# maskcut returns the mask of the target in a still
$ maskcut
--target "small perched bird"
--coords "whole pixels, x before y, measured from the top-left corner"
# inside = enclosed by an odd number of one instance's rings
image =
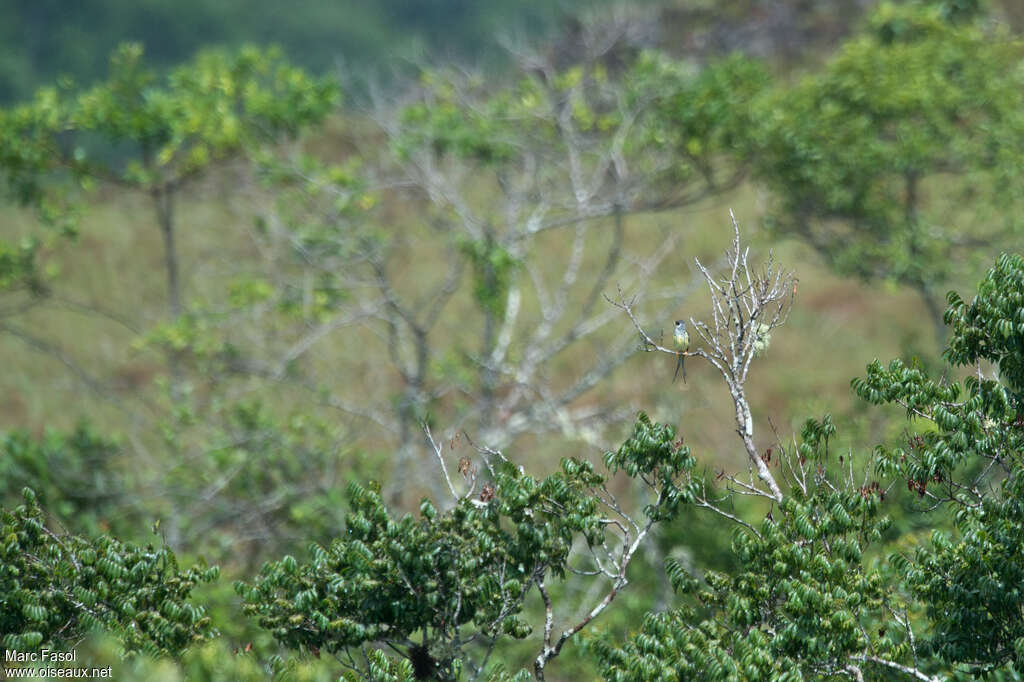
[[[689,348],[689,336],[686,330],[686,325],[684,320],[676,320],[673,338],[675,347],[677,351],[677,362],[673,379],[674,383],[681,370],[684,383],[686,382],[685,363],[685,353]]]
[[[763,323],[759,323],[756,329],[754,340],[753,351],[754,357],[761,357],[767,350],[771,341],[771,329],[770,325]]]

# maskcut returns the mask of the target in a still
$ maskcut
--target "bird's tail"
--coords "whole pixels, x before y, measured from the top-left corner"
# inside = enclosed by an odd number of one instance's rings
[[[677,361],[674,375],[673,379],[673,383],[674,383],[681,371],[684,383],[686,383],[685,360],[685,355],[681,352],[677,354]]]

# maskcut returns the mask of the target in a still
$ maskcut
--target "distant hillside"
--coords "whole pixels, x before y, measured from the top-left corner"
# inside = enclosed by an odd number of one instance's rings
[[[167,67],[180,63],[204,46],[249,43],[281,45],[292,60],[318,73],[346,65],[361,77],[374,74],[387,77],[423,56],[442,61],[454,60],[492,68],[504,63],[508,54],[495,40],[502,37],[537,39],[560,33],[571,39],[574,15],[598,6],[620,5],[658,8],[652,17],[653,39],[667,52],[703,58],[739,50],[789,67],[816,60],[854,30],[862,14],[878,0],[633,0],[395,0],[298,0],[285,4],[269,0],[93,0],[77,3],[60,0],[0,0],[0,104],[27,97],[38,87],[64,75],[86,84],[105,73],[108,56],[120,42],[135,41],[144,43],[150,64]],[[990,4],[996,15],[1019,31],[1024,24],[1024,4],[1017,0],[993,0]],[[951,6],[971,4],[972,0],[944,0]]]
[[[164,67],[179,63],[203,46],[278,43],[297,62],[320,73],[343,63],[359,68],[382,63],[394,64],[423,55],[494,63],[502,52],[494,43],[495,35],[502,31],[538,36],[559,25],[559,18],[607,0],[493,0],[485,3],[472,0],[296,0],[287,4],[269,0],[95,0],[74,4],[63,0],[6,0],[0,3],[0,103],[24,98],[38,86],[65,75],[86,83],[105,73],[108,56],[121,41],[143,42],[151,63]]]

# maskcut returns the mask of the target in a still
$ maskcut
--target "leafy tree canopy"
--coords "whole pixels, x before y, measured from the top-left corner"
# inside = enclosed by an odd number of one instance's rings
[[[669,521],[694,493],[688,477],[695,462],[670,427],[654,424],[642,413],[631,436],[618,451],[606,453],[606,464],[612,472],[620,470],[646,483],[655,495],[642,526],[624,514],[605,487],[606,479],[588,462],[565,458],[559,472],[538,481],[506,461],[485,462],[493,478],[475,496],[463,495],[452,510],[443,513],[424,499],[418,519],[411,515],[392,520],[377,487],[350,486],[346,533],[327,547],[311,546],[312,561],[301,563],[291,556],[266,565],[255,584],[236,583],[236,589],[246,602],[245,608],[286,647],[333,653],[354,674],[371,675],[358,649],[365,644],[386,644],[402,652],[419,679],[427,679],[426,670],[440,679],[460,679],[461,672],[478,677],[499,639],[524,639],[534,630],[522,614],[528,594],[537,589],[548,606],[545,645],[535,667],[541,677],[546,663],[574,633],[570,629],[552,644],[549,580],[578,570],[570,561],[575,544],[586,544],[597,558],[603,546],[608,570],[616,564],[608,544],[621,542],[625,553],[613,574],[614,584],[607,602],[626,584],[625,567],[638,542],[656,521]],[[619,522],[608,521],[608,512],[618,510]],[[596,566],[602,574],[606,567],[598,557]]]
[[[105,536],[93,539],[50,530],[33,491],[25,488],[23,505],[10,510],[0,508],[0,642],[8,649],[25,652],[45,647],[67,648],[91,631],[106,631],[116,638],[126,653],[139,652],[155,656],[180,654],[186,647],[218,635],[204,609],[189,600],[195,586],[215,580],[220,570],[197,566],[180,571],[173,553],[165,548],[139,547]]]
[[[254,139],[265,140],[276,134],[296,132],[306,122],[324,117],[336,97],[336,87],[328,80],[316,80],[284,61],[278,51],[247,47],[236,52],[206,51],[161,79],[143,63],[141,46],[127,43],[112,55],[109,79],[76,95],[63,86],[42,88],[31,101],[1,113],[0,155],[8,180],[18,197],[26,201],[39,196],[48,171],[66,171],[81,179],[101,180],[145,188],[156,188],[194,176],[216,161],[238,152]]]
[[[756,176],[770,187],[777,198],[770,224],[778,234],[800,237],[816,249],[841,273],[903,283],[922,293],[937,325],[941,325],[940,288],[966,265],[974,265],[980,246],[1019,237],[1021,153],[1024,148],[1024,97],[1021,42],[966,13],[950,13],[944,6],[882,4],[870,17],[864,33],[843,45],[822,71],[764,98],[753,136]]]

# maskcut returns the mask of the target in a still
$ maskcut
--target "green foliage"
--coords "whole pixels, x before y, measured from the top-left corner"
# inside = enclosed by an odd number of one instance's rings
[[[906,284],[929,296],[936,324],[940,323],[934,288],[972,262],[980,244],[1011,238],[1018,233],[1020,157],[1024,144],[1024,94],[1021,43],[981,22],[945,22],[940,6],[882,4],[870,16],[866,32],[843,45],[823,70],[762,100],[752,138],[756,153],[755,175],[775,192],[778,201],[770,224],[778,235],[800,237],[820,252],[839,273]]]
[[[230,311],[217,314],[203,314],[195,310],[189,310],[173,321],[156,325],[143,337],[137,340],[136,347],[149,347],[175,354],[180,361],[198,372],[196,376],[219,377],[240,369],[244,361],[241,350],[228,338],[218,332],[223,328],[230,317]],[[244,296],[259,296],[259,285],[250,285],[238,294],[239,288],[231,292],[237,298]]]
[[[50,87],[39,91],[32,101],[0,112],[0,174],[13,198],[20,203],[34,205],[44,223],[57,227],[65,234],[74,234],[74,213],[70,206],[72,193],[71,188],[54,186],[44,188],[43,177],[52,169],[57,138],[64,129],[68,106],[62,99],[63,91]],[[66,175],[61,168],[61,176]]]
[[[111,668],[110,678],[127,682],[266,682],[272,679],[290,682],[337,682],[338,676],[326,660],[299,661],[292,659],[286,661],[273,657],[269,662],[263,661],[247,648],[233,648],[224,638],[203,642],[190,647],[174,658],[135,654],[124,658],[119,642],[113,637],[101,633],[75,643],[76,668]],[[8,664],[8,678],[13,678],[12,666]],[[47,667],[36,664],[25,668]]]
[[[697,177],[713,186],[727,186],[745,174],[744,141],[755,123],[751,103],[771,82],[770,76],[760,64],[738,54],[697,69],[686,63],[653,52],[641,55],[626,76],[630,99],[651,102],[651,114],[638,129],[633,143],[637,156],[672,151],[672,170],[664,179],[666,183],[692,182]],[[731,167],[722,157],[727,154],[738,158]]]
[[[346,535],[327,548],[312,546],[313,562],[301,565],[291,557],[266,565],[255,588],[240,584],[236,587],[245,600],[247,612],[260,616],[260,623],[288,647],[333,652],[383,639],[410,646],[409,659],[415,658],[409,638],[418,630],[432,629],[438,638],[453,636],[460,626],[472,623],[489,637],[504,632],[520,638],[530,631],[515,616],[536,572],[546,572],[548,561],[533,552],[546,550],[564,562],[565,547],[550,529],[538,529],[523,523],[517,535],[501,529],[496,512],[480,511],[466,499],[450,514],[441,515],[425,500],[419,520],[408,514],[398,521],[390,519],[378,491],[353,485],[349,491],[351,507]],[[454,655],[436,647],[423,655],[432,656],[450,676]]]
[[[609,452],[605,455],[605,464],[613,474],[623,469],[630,478],[643,477],[654,485],[659,492],[658,501],[645,509],[645,513],[652,521],[667,521],[675,517],[681,504],[693,501],[694,491],[692,484],[682,487],[677,485],[681,477],[691,472],[696,463],[689,450],[676,436],[674,428],[668,425],[652,422],[646,414],[641,412],[634,425],[633,433],[615,453]]]
[[[451,153],[457,156],[497,164],[511,159],[514,153],[514,132],[508,129],[508,125],[516,123],[507,108],[512,104],[504,97],[494,98],[484,110],[473,110],[460,106],[455,88],[443,80],[443,75],[427,73],[420,79],[428,89],[424,101],[412,103],[401,112],[402,135],[394,149],[399,158],[409,158],[415,149],[428,144],[434,152],[442,155]]]
[[[597,657],[605,680],[774,680],[831,679],[845,676],[843,662],[869,649],[879,655],[901,657],[906,642],[887,633],[877,633],[887,599],[883,574],[863,563],[866,548],[878,542],[889,521],[880,515],[881,491],[877,484],[840,491],[819,466],[819,474],[804,487],[796,486],[778,508],[774,509],[758,527],[736,527],[732,548],[740,568],[731,574],[709,572],[699,581],[676,560],[668,559],[666,568],[671,584],[684,603],[666,613],[648,614],[641,629],[618,648],[606,636],[587,642]],[[824,443],[831,419],[808,422],[801,449],[822,463],[827,456]]]
[[[342,532],[344,487],[360,471],[360,453],[349,445],[343,428],[300,411],[280,413],[258,399],[209,403],[191,398],[178,400],[177,413],[165,426],[168,450],[175,455],[160,477],[170,491],[162,502],[161,519],[174,524],[174,537],[190,549],[199,546],[214,556],[255,567],[269,555],[303,547],[311,541],[323,541]]]
[[[412,682],[417,679],[427,679],[423,677],[414,676],[413,664],[406,660],[394,661],[386,656],[380,649],[369,651],[367,668],[365,676],[352,671],[346,671],[342,678],[348,682],[360,682],[365,679],[374,682]]]
[[[969,305],[954,293],[949,293],[950,306],[945,316],[953,331],[945,356],[954,365],[973,365],[984,359],[999,366],[999,378],[985,378],[981,372],[960,384],[931,378],[921,367],[908,366],[896,359],[885,369],[876,361],[869,365],[867,378],[852,381],[853,388],[864,399],[876,404],[896,404],[904,407],[909,418],[925,420],[925,427],[909,438],[905,447],[879,449],[878,470],[906,478],[909,486],[924,497],[929,485],[935,485],[943,499],[959,499],[961,492],[977,498],[980,494],[971,481],[979,474],[982,460],[1015,461],[1024,444],[1017,424],[1023,406],[1021,340],[1024,336],[1020,304],[1024,279],[1024,263],[1020,256],[1003,254],[978,287],[978,294]]]
[[[6,648],[25,652],[43,647],[67,647],[89,632],[105,630],[118,640],[125,652],[140,652],[156,656],[180,654],[186,647],[217,635],[202,607],[189,602],[190,593],[197,585],[217,579],[217,567],[179,570],[174,554],[166,548],[139,547],[104,536],[94,539],[68,534],[59,534],[48,529],[34,493],[26,487],[23,506],[0,510],[0,640]]]
[[[46,294],[49,289],[43,274],[39,270],[37,262],[37,255],[41,245],[37,240],[27,239],[17,245],[0,242],[0,294],[8,295],[22,293],[26,294],[31,298],[37,298]]]
[[[244,527],[243,536],[260,539],[289,537],[298,524],[313,532],[335,527],[329,490],[334,467],[309,468],[315,464],[336,463],[337,451],[320,439],[313,458],[302,447],[301,416],[282,426],[257,406],[241,405],[219,394],[199,408],[226,419],[206,444],[190,440],[198,400],[185,399],[184,369],[192,369],[207,382],[199,388],[225,388],[226,378],[248,370],[246,351],[218,332],[239,306],[259,306],[269,295],[267,282],[239,282],[230,296],[234,309],[211,316],[194,309],[183,315],[175,236],[175,202],[183,184],[202,175],[220,162],[248,155],[266,158],[266,147],[324,118],[337,100],[337,88],[331,79],[312,77],[287,62],[278,50],[247,47],[231,52],[210,49],[162,77],[149,68],[138,45],[124,45],[113,55],[108,79],[79,93],[64,85],[41,90],[34,100],[0,113],[0,164],[7,183],[20,200],[45,211],[52,205],[56,216],[76,191],[104,183],[140,191],[151,199],[164,242],[166,271],[173,320],[150,331],[142,340],[165,351],[174,385],[167,419],[156,420],[172,435],[166,439],[173,454],[183,458],[156,463],[145,473],[180,482],[172,493],[149,500],[149,511],[167,517],[186,507],[195,512],[169,524],[168,531],[174,544],[199,531],[231,524]],[[338,294],[327,280],[312,293],[316,315],[336,304]],[[190,455],[211,447],[216,456],[201,459],[211,479],[198,480]],[[225,447],[226,432],[243,440]],[[185,507],[184,502],[198,493],[201,502]],[[275,496],[257,503],[255,495],[269,495],[271,487]],[[327,476],[314,486],[312,476]]]
[[[1024,628],[1019,615],[1024,605],[1020,587],[1024,573],[1024,478],[1018,464],[1014,471],[998,488],[998,493],[984,498],[978,506],[961,508],[956,514],[956,537],[936,531],[929,545],[918,550],[913,563],[894,557],[894,562],[904,568],[908,585],[927,607],[927,614],[933,628],[927,650],[950,662],[965,664],[975,673],[990,672],[1009,663],[1012,671],[1024,669]]]
[[[1017,588],[1024,572],[1020,541],[1024,531],[1021,415],[1024,410],[1024,317],[1024,258],[1004,253],[986,275],[970,303],[951,292],[945,318],[953,331],[945,356],[954,365],[978,366],[984,360],[998,367],[998,378],[986,379],[980,369],[960,384],[930,378],[923,370],[894,362],[885,371],[877,361],[868,367],[867,379],[853,381],[858,394],[872,402],[904,406],[909,417],[924,421],[923,428],[908,437],[907,448],[878,448],[878,470],[905,477],[909,488],[933,504],[952,504],[956,536],[936,532],[929,544],[918,548],[912,560],[896,555],[892,561],[905,575],[907,584],[926,606],[932,629],[928,649],[948,662],[968,666],[975,672],[988,672],[1010,663],[1018,670],[1024,661],[1024,632],[1019,617],[1024,601]]]
[[[504,89],[489,88],[484,79],[461,79],[444,72],[426,72],[422,78],[422,98],[403,109],[399,134],[393,144],[399,159],[408,159],[419,150],[473,161],[504,174],[503,167],[546,159],[536,170],[543,173],[558,168],[565,152],[567,130],[577,148],[571,153],[598,159],[604,145],[615,145],[629,162],[629,177],[644,178],[616,201],[655,208],[693,200],[694,186],[717,192],[735,184],[744,174],[745,164],[728,162],[740,150],[752,123],[750,101],[768,82],[767,74],[757,63],[738,56],[697,69],[654,51],[640,54],[623,72],[612,72],[601,62],[582,62],[568,66],[556,73],[528,74]]]
[[[880,472],[907,476],[910,487],[923,495],[930,482],[948,481],[952,470],[965,464],[972,457],[999,443],[1000,437],[993,441],[985,427],[993,417],[984,415],[985,411],[1000,413],[1006,409],[1005,395],[996,382],[979,382],[970,399],[962,404],[954,402],[961,392],[959,385],[941,383],[929,378],[922,369],[906,366],[901,360],[893,360],[886,369],[876,360],[869,365],[866,379],[853,379],[852,386],[861,397],[876,404],[895,403],[905,407],[909,418],[922,417],[933,422],[937,428],[929,429],[908,439],[906,446],[893,449],[879,448],[877,464]]]
[[[324,118],[338,96],[332,81],[312,78],[286,62],[278,51],[245,47],[234,53],[206,50],[162,79],[144,65],[141,45],[124,44],[112,55],[108,80],[75,95],[65,84],[41,89],[33,100],[0,113],[0,166],[16,199],[39,207],[41,214],[68,227],[73,215],[67,205],[73,189],[56,181],[69,178],[86,190],[100,180],[164,195],[170,194],[183,182],[198,175],[213,164],[283,135],[293,135],[306,125]],[[164,206],[167,221],[171,222],[170,206]]]
[[[1021,284],[1024,279],[1024,258],[1017,254],[1002,254],[979,285],[977,296],[968,304],[952,291],[948,298],[950,305],[945,317],[954,332],[946,355],[950,362],[959,365],[970,365],[983,358],[998,365],[1000,379],[1006,382],[1013,398],[1013,404],[1006,407],[1019,409],[1024,398],[1024,355],[1020,352],[1024,341],[1024,295]]]
[[[967,21],[971,20],[984,13],[987,3],[985,0],[928,0],[928,4],[930,4],[938,7],[943,18],[949,22]]]
[[[1020,318],[1024,296],[1024,257],[1003,254],[979,285],[977,295],[969,304],[953,293],[945,317],[953,332],[945,357],[957,365],[995,364],[999,378],[988,380],[980,369],[960,384],[932,379],[923,368],[898,361],[869,364],[867,376],[851,382],[856,392],[870,403],[899,405],[917,427],[900,447],[879,446],[871,459],[878,479],[854,483],[853,464],[829,451],[836,429],[830,417],[805,422],[799,446],[781,466],[788,467],[790,490],[759,526],[738,523],[732,539],[737,568],[728,574],[709,571],[699,580],[677,560],[666,561],[667,576],[683,603],[666,612],[647,615],[641,629],[618,646],[607,636],[589,642],[606,680],[702,679],[713,680],[845,679],[851,674],[884,676],[898,670],[921,677],[935,671],[953,674],[1014,675],[1023,665],[1024,633],[1019,616],[1024,603],[1018,587],[1024,575],[1021,539],[1024,534],[1020,383],[1024,333]],[[917,542],[911,535],[885,545],[891,522],[881,511],[886,495],[897,482],[906,482],[909,496],[946,511],[955,523],[955,535],[936,530],[929,541]]]
[[[19,503],[23,488],[32,488],[42,507],[74,531],[91,535],[108,530],[115,525],[120,530],[136,527],[139,520],[130,513],[134,504],[125,499],[131,489],[129,478],[121,469],[119,459],[121,449],[119,444],[99,434],[94,426],[83,422],[67,435],[50,430],[39,440],[23,432],[11,432],[0,437],[0,504],[10,506]]]
[[[329,546],[311,545],[311,562],[301,563],[291,556],[265,565],[256,584],[236,583],[236,589],[245,602],[245,612],[259,617],[260,624],[288,648],[330,652],[356,666],[348,649],[376,642],[404,648],[403,654],[419,675],[427,666],[442,679],[455,679],[473,640],[493,643],[502,638],[523,639],[534,630],[522,613],[529,590],[544,585],[549,575],[565,579],[575,542],[581,541],[594,548],[608,541],[599,491],[606,481],[587,461],[564,459],[560,471],[538,481],[504,460],[493,466],[493,481],[486,483],[477,498],[461,497],[454,508],[442,514],[428,499],[421,502],[419,519],[409,514],[392,519],[377,487],[349,486],[350,509],[344,535]],[[680,503],[693,491],[678,486],[694,465],[688,450],[675,441],[672,428],[654,423],[641,413],[632,436],[617,452],[605,455],[610,468],[650,482],[659,497],[645,512],[652,521],[672,519]],[[422,634],[422,644],[413,644],[416,633]]]
[[[489,313],[497,317],[504,315],[504,307],[506,303],[508,290],[513,278],[521,265],[507,250],[489,239],[474,241],[467,239],[460,243],[461,250],[472,265],[474,276],[473,294],[478,304]]]
[[[145,154],[154,154],[160,179],[188,176],[201,170],[211,162],[239,150],[254,136],[260,139],[279,134],[295,134],[304,123],[324,117],[336,94],[329,81],[317,81],[283,61],[279,52],[245,48],[235,54],[213,51],[200,53],[192,62],[172,71],[165,87],[155,87],[156,77],[141,66],[142,48],[136,44],[122,47],[112,58],[111,80],[80,95],[71,122],[77,129],[97,131],[112,141],[137,141]],[[143,184],[153,184],[152,168],[129,168],[127,178]]]
[[[322,679],[337,661],[346,680],[526,679],[490,662],[491,649],[542,645],[542,657],[577,633],[545,619],[553,595],[560,607],[595,578],[607,605],[626,584],[626,565],[654,524],[678,522],[659,548],[674,557],[704,537],[686,525],[691,514],[717,504],[691,476],[697,462],[675,431],[640,414],[627,441],[603,462],[655,493],[639,520],[628,518],[593,463],[565,458],[555,473],[537,479],[492,451],[481,474],[459,462],[467,492],[443,509],[424,498],[417,514],[397,512],[377,485],[347,487],[348,515],[339,492],[359,461],[344,431],[300,408],[278,414],[267,401],[236,399],[273,385],[275,401],[288,403],[296,386],[330,398],[314,379],[327,363],[300,367],[305,349],[346,320],[347,285],[381,284],[379,315],[392,357],[415,356],[399,342],[426,339],[441,307],[405,303],[387,278],[389,235],[361,224],[378,199],[360,160],[284,162],[260,146],[325,117],[336,96],[333,87],[283,63],[274,51],[207,52],[164,78],[144,67],[138,47],[118,51],[108,80],[77,95],[63,84],[0,114],[0,163],[11,191],[59,224],[74,194],[100,180],[143,190],[161,201],[220,161],[256,151],[263,177],[282,199],[281,225],[257,224],[256,235],[288,243],[267,272],[246,272],[230,281],[225,305],[200,303],[145,337],[196,378],[177,381],[161,424],[169,458],[159,463],[160,495],[145,502],[162,513],[173,545],[212,547],[243,566],[311,540],[307,555],[285,556],[232,587],[271,641],[330,663],[273,657],[266,668],[284,679]],[[390,139],[399,170],[440,174],[408,181],[426,195],[424,217],[451,261],[438,306],[454,293],[464,267],[473,273],[472,299],[489,318],[499,318],[530,254],[526,238],[543,224],[524,217],[540,202],[544,230],[613,215],[621,232],[622,209],[663,208],[736,184],[754,157],[758,175],[778,191],[777,230],[806,238],[843,272],[907,283],[927,293],[963,264],[967,227],[950,207],[969,198],[1004,212],[1016,204],[1023,125],[1018,44],[976,22],[977,2],[880,6],[862,36],[844,47],[823,72],[752,101],[768,80],[760,66],[738,56],[701,69],[649,52],[630,64],[568,63],[551,72],[527,71],[505,88],[443,72],[428,72]],[[606,680],[825,680],[1014,671],[1023,667],[1024,479],[1021,468],[1024,384],[1024,257],[1004,255],[969,301],[950,295],[948,361],[973,369],[961,384],[938,378],[918,362],[873,362],[852,387],[868,403],[898,405],[912,422],[906,443],[876,447],[864,479],[836,449],[832,417],[804,422],[799,444],[761,457],[787,483],[781,496],[758,496],[711,519],[735,524],[729,554],[715,571],[670,558],[664,568],[677,599],[668,611],[650,614],[619,644],[608,634],[588,644]],[[24,506],[0,513],[0,636],[8,647],[69,646],[90,631],[107,631],[124,652],[178,657],[166,668],[138,656],[132,675],[150,679],[262,679],[256,656],[228,656],[226,647],[192,647],[218,634],[193,594],[217,569],[179,569],[171,551],[50,531],[30,490]],[[29,485],[53,516],[91,531],[106,526],[126,488],[150,489],[116,470],[119,444],[84,426],[66,435],[8,434],[0,444],[0,500]],[[36,264],[37,243],[0,248],[0,291],[40,296],[47,289]],[[898,536],[884,512],[887,495],[952,516],[955,532]],[[422,364],[399,373],[410,391],[394,403],[418,418],[451,393],[429,381],[435,357],[422,345]],[[246,341],[248,325],[266,324],[283,352]],[[751,326],[755,356],[770,349],[769,325]],[[595,301],[620,256],[613,238],[604,277],[592,290]],[[498,394],[498,362],[480,384]],[[488,189],[503,193],[506,204],[489,203]],[[427,291],[417,270],[410,288]],[[486,333],[481,358],[496,347]],[[715,527],[714,551],[728,534]],[[171,225],[170,203],[157,211]]]

